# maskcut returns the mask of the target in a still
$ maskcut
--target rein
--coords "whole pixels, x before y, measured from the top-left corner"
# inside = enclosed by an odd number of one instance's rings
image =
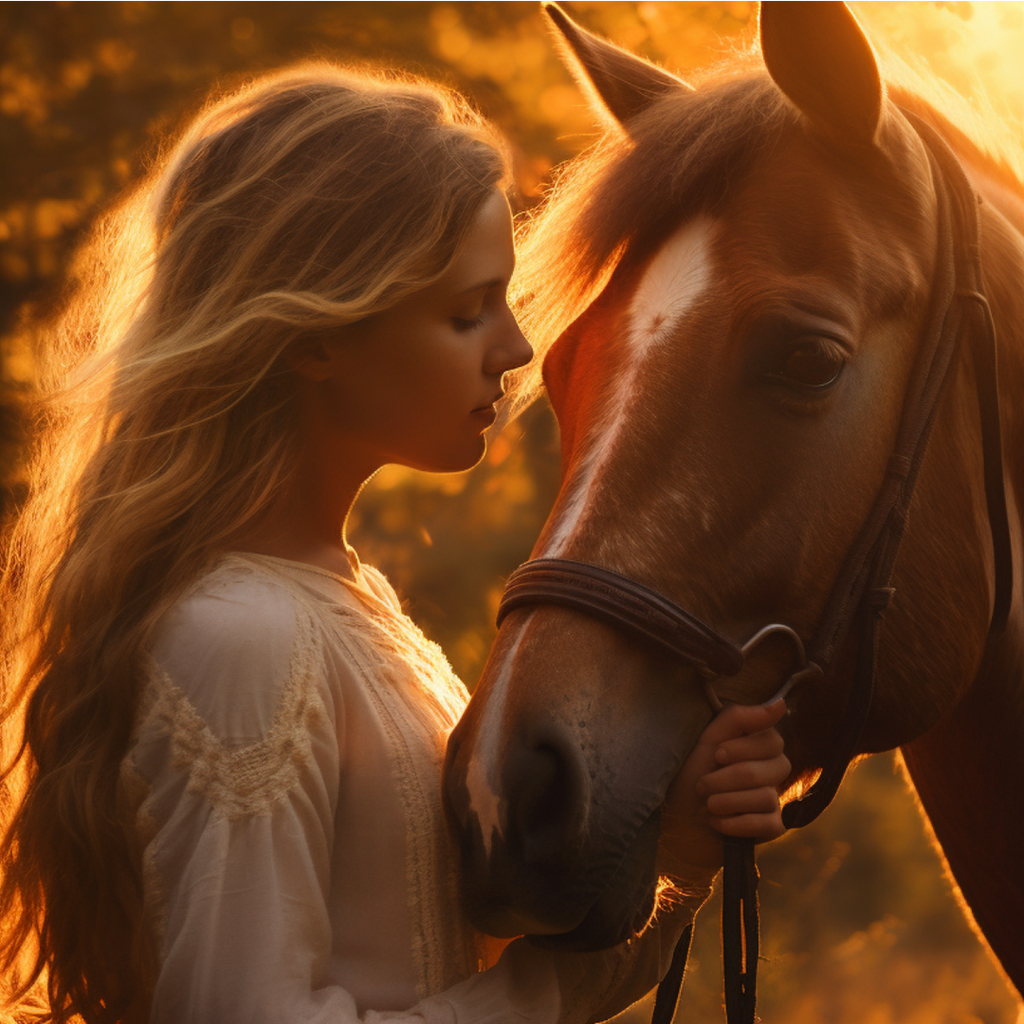
[[[903,111],[928,150],[938,201],[938,248],[935,273],[922,340],[905,396],[903,414],[885,476],[871,510],[845,558],[811,641],[806,645],[793,628],[777,622],[766,626],[739,645],[655,590],[605,568],[561,558],[541,558],[526,562],[510,574],[497,616],[498,626],[512,610],[543,604],[563,605],[593,616],[697,669],[715,712],[723,706],[712,684],[716,677],[737,675],[759,644],[771,635],[784,635],[794,644],[795,668],[784,681],[772,701],[799,684],[823,681],[838,649],[855,626],[859,629],[854,679],[832,758],[807,793],[783,807],[786,828],[802,827],[815,820],[833,799],[853,758],[870,710],[876,672],[880,620],[892,597],[891,575],[907,522],[912,495],[941,396],[959,339],[970,330],[976,343],[977,392],[981,418],[985,493],[993,548],[995,583],[990,635],[1005,627],[1012,598],[1012,552],[1003,478],[995,328],[982,283],[977,206],[980,202],[955,154],[937,132],[914,113]],[[726,1013],[729,1024],[753,1024],[758,946],[757,874],[753,840],[724,837],[722,928]],[[680,938],[669,972],[659,985],[652,1024],[670,1024],[676,1007],[693,925]]]

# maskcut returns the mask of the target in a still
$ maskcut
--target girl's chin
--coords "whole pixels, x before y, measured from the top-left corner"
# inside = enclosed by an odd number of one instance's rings
[[[479,436],[478,443],[473,451],[467,453],[465,457],[457,462],[458,464],[447,470],[442,470],[442,472],[461,472],[470,470],[480,463],[486,453],[487,447],[485,437]]]
[[[464,443],[441,452],[433,452],[420,459],[403,462],[408,467],[422,471],[438,473],[454,473],[468,471],[476,466],[486,453],[487,443],[484,435],[480,434],[469,443]]]

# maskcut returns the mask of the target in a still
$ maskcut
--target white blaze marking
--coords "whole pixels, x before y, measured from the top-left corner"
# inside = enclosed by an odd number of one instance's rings
[[[684,226],[663,245],[648,267],[635,293],[629,309],[630,342],[637,355],[643,356],[658,343],[667,339],[707,286],[710,275],[709,246],[715,223],[707,217],[702,216]]]
[[[607,397],[605,407],[592,427],[591,436],[595,438],[575,469],[571,489],[559,512],[559,518],[543,554],[555,558],[562,553],[584,517],[594,485],[621,432],[629,402],[636,392],[636,379],[645,359],[670,337],[709,285],[711,274],[710,245],[716,224],[708,216],[701,216],[680,228],[661,248],[648,266],[629,306],[628,316],[627,365]]]
[[[467,767],[466,785],[469,796],[469,809],[479,821],[486,856],[490,858],[494,833],[503,838],[502,814],[507,802],[495,792],[495,784],[490,780],[488,768],[495,766],[494,758],[502,746],[500,742],[501,727],[505,717],[506,690],[517,651],[525,632],[524,627],[503,659],[501,672],[495,680],[489,694],[475,746],[475,753]],[[490,764],[485,764],[480,752],[490,758]]]
[[[492,790],[487,776],[486,769],[478,756],[474,756],[470,762],[466,778],[466,784],[470,797],[470,808],[476,817],[480,825],[485,854],[489,859],[491,852],[494,832],[498,832],[499,838],[503,837],[500,810],[501,800]]]

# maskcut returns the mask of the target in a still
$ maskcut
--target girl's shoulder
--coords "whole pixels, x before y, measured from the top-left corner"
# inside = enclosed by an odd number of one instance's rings
[[[294,634],[297,602],[295,593],[279,579],[240,559],[226,556],[196,579],[161,618],[154,634],[154,650],[164,649],[177,643],[184,643],[190,647],[247,648],[254,643],[264,647],[288,640]]]
[[[183,657],[194,663],[226,660],[277,659],[289,652],[296,634],[300,609],[297,594],[281,581],[239,560],[225,558],[198,578],[158,622],[152,645],[153,656],[162,664],[176,663]]]
[[[314,621],[299,594],[285,582],[242,561],[227,558],[202,575],[159,620],[149,650],[149,689],[156,699],[169,692],[186,702],[215,732],[239,738],[266,736],[281,708],[282,695],[300,685],[316,688],[318,645]]]
[[[122,767],[123,781],[140,808],[156,792],[154,808],[179,791],[182,778],[189,793],[198,794],[219,813],[232,820],[268,813],[296,788],[303,773],[320,755],[336,768],[338,754],[335,736],[339,707],[322,658],[314,618],[297,593],[268,573],[226,559],[201,576],[159,620],[148,654],[148,665],[131,744]],[[170,813],[151,809],[146,814]]]

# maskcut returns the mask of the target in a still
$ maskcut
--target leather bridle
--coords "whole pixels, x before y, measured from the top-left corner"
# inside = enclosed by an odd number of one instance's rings
[[[985,492],[996,570],[990,633],[1005,627],[1012,598],[1012,551],[1003,477],[995,329],[981,279],[978,198],[955,154],[932,126],[908,110],[903,111],[929,151],[938,203],[938,248],[935,272],[922,340],[905,396],[903,412],[892,455],[874,504],[847,554],[811,640],[806,644],[793,628],[777,622],[764,627],[743,643],[732,641],[654,589],[602,567],[560,558],[539,558],[524,563],[510,575],[498,612],[498,625],[513,610],[543,604],[561,605],[589,614],[697,669],[713,709],[723,707],[712,682],[739,673],[750,655],[768,636],[783,635],[795,646],[795,666],[775,696],[782,696],[795,686],[824,680],[839,648],[856,625],[859,629],[854,680],[831,759],[807,793],[783,807],[783,821],[788,828],[807,826],[830,804],[855,753],[870,710],[876,670],[880,618],[892,598],[891,575],[906,525],[913,490],[959,339],[969,333],[975,343],[977,390],[981,417]],[[726,1007],[729,1024],[753,1024],[758,938],[756,891],[757,878],[752,840],[726,841],[722,920]],[[671,969],[659,988],[653,1024],[668,1024],[674,1013],[690,938],[688,928],[677,948]]]

